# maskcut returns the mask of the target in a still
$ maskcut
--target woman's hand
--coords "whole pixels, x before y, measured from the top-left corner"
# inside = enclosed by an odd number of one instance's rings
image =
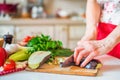
[[[85,57],[86,59],[85,60],[81,65],[81,67],[83,67],[90,61],[95,57],[99,55],[104,54],[110,51],[113,47],[111,44],[111,42],[106,39],[102,39],[104,40],[100,40],[88,41],[80,41],[79,40],[78,45],[75,49],[74,54],[74,60],[76,63],[76,65],[80,65],[79,64],[81,60],[81,59]]]

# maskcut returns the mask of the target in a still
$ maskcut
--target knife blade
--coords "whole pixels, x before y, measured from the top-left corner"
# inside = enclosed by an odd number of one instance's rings
[[[70,66],[75,65],[74,58],[74,56],[72,55],[65,60],[65,61],[60,63],[60,67],[66,67]]]

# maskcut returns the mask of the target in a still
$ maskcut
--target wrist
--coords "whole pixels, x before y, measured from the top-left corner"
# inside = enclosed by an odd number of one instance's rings
[[[105,38],[107,40],[105,41],[111,44],[109,45],[114,45],[114,46],[118,44],[119,42],[120,44],[120,36],[118,35],[110,35]]]
[[[82,40],[95,40],[97,35],[97,33],[96,29],[86,29],[85,35],[83,36]]]
[[[115,44],[116,46],[116,41],[112,38],[106,37],[108,38],[106,38],[102,40],[104,44],[102,44],[106,47],[111,50],[113,47],[114,49]]]
[[[81,40],[81,41],[85,41],[94,40],[96,39],[95,36],[91,35],[84,35]]]
[[[106,40],[111,42],[111,45],[115,45],[114,46],[118,44],[119,42],[120,44],[120,25],[118,25],[106,38]]]

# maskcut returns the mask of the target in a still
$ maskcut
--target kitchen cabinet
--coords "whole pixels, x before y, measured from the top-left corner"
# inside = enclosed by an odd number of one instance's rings
[[[16,35],[15,33],[16,38],[16,42],[18,42],[22,40],[25,36],[30,35],[30,36],[39,35],[42,33],[46,35],[49,35],[53,38],[51,39],[58,40],[59,40],[63,42],[63,46],[66,47],[67,47],[67,40],[68,42],[67,34],[68,36],[67,32],[68,28],[67,25],[38,25],[40,26],[36,25],[38,26],[33,25],[35,26],[32,25],[30,26],[16,26],[16,31],[15,29]]]
[[[55,25],[54,29],[55,35],[54,33],[54,38],[55,40],[59,40],[63,42],[63,47],[68,47],[68,26],[66,25]]]
[[[53,39],[54,35],[53,26],[51,25],[38,25],[40,26],[36,25],[38,26],[35,25],[33,26],[16,26],[16,31],[15,29],[16,32],[15,37],[16,35],[16,40],[17,42],[22,40],[25,36],[30,35],[28,36],[33,36],[42,34],[42,33],[46,35],[50,35]]]
[[[85,24],[80,24],[82,25],[70,25],[69,27],[69,31],[68,35],[69,39],[68,38],[69,41],[69,45],[68,43],[69,48],[74,49],[76,47],[77,43],[83,36],[85,32]]]
[[[77,42],[81,39],[77,40],[69,40],[68,48],[72,49],[73,51],[77,45]]]
[[[81,39],[84,34],[85,30],[85,25],[68,25],[64,24],[60,25],[61,24],[58,24],[54,25],[38,25],[40,26],[36,25],[32,25],[28,26],[29,25],[24,26],[26,25],[22,26],[16,26],[15,34],[16,38],[16,42],[18,42],[22,40],[25,36],[30,35],[30,36],[39,35],[42,33],[46,35],[50,35],[54,40],[59,40],[63,42],[63,47],[74,49],[76,46],[77,42]]]
[[[0,25],[0,37],[1,37],[6,34],[8,33],[13,35],[14,33],[14,26],[12,25]]]
[[[12,25],[0,25],[0,38],[3,38],[4,35],[10,33],[8,34],[14,35],[15,32],[14,31],[15,27]],[[13,41],[11,42],[15,42],[15,38],[13,36]]]
[[[76,39],[74,40],[78,39],[81,39],[84,34],[85,30],[85,25],[70,25],[69,28],[69,38],[72,40]]]

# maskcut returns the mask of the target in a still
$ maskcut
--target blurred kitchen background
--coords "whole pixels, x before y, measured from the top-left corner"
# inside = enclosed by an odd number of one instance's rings
[[[65,47],[69,48],[74,49],[77,43],[77,41],[79,41],[84,34],[85,30],[85,14],[86,0],[0,0],[0,36],[2,39],[3,35],[4,35],[8,33],[13,35],[14,37],[13,43],[16,43],[22,40],[25,36],[29,35],[31,36],[38,35],[42,33],[46,35],[50,35],[53,39],[62,41],[64,46]]]

